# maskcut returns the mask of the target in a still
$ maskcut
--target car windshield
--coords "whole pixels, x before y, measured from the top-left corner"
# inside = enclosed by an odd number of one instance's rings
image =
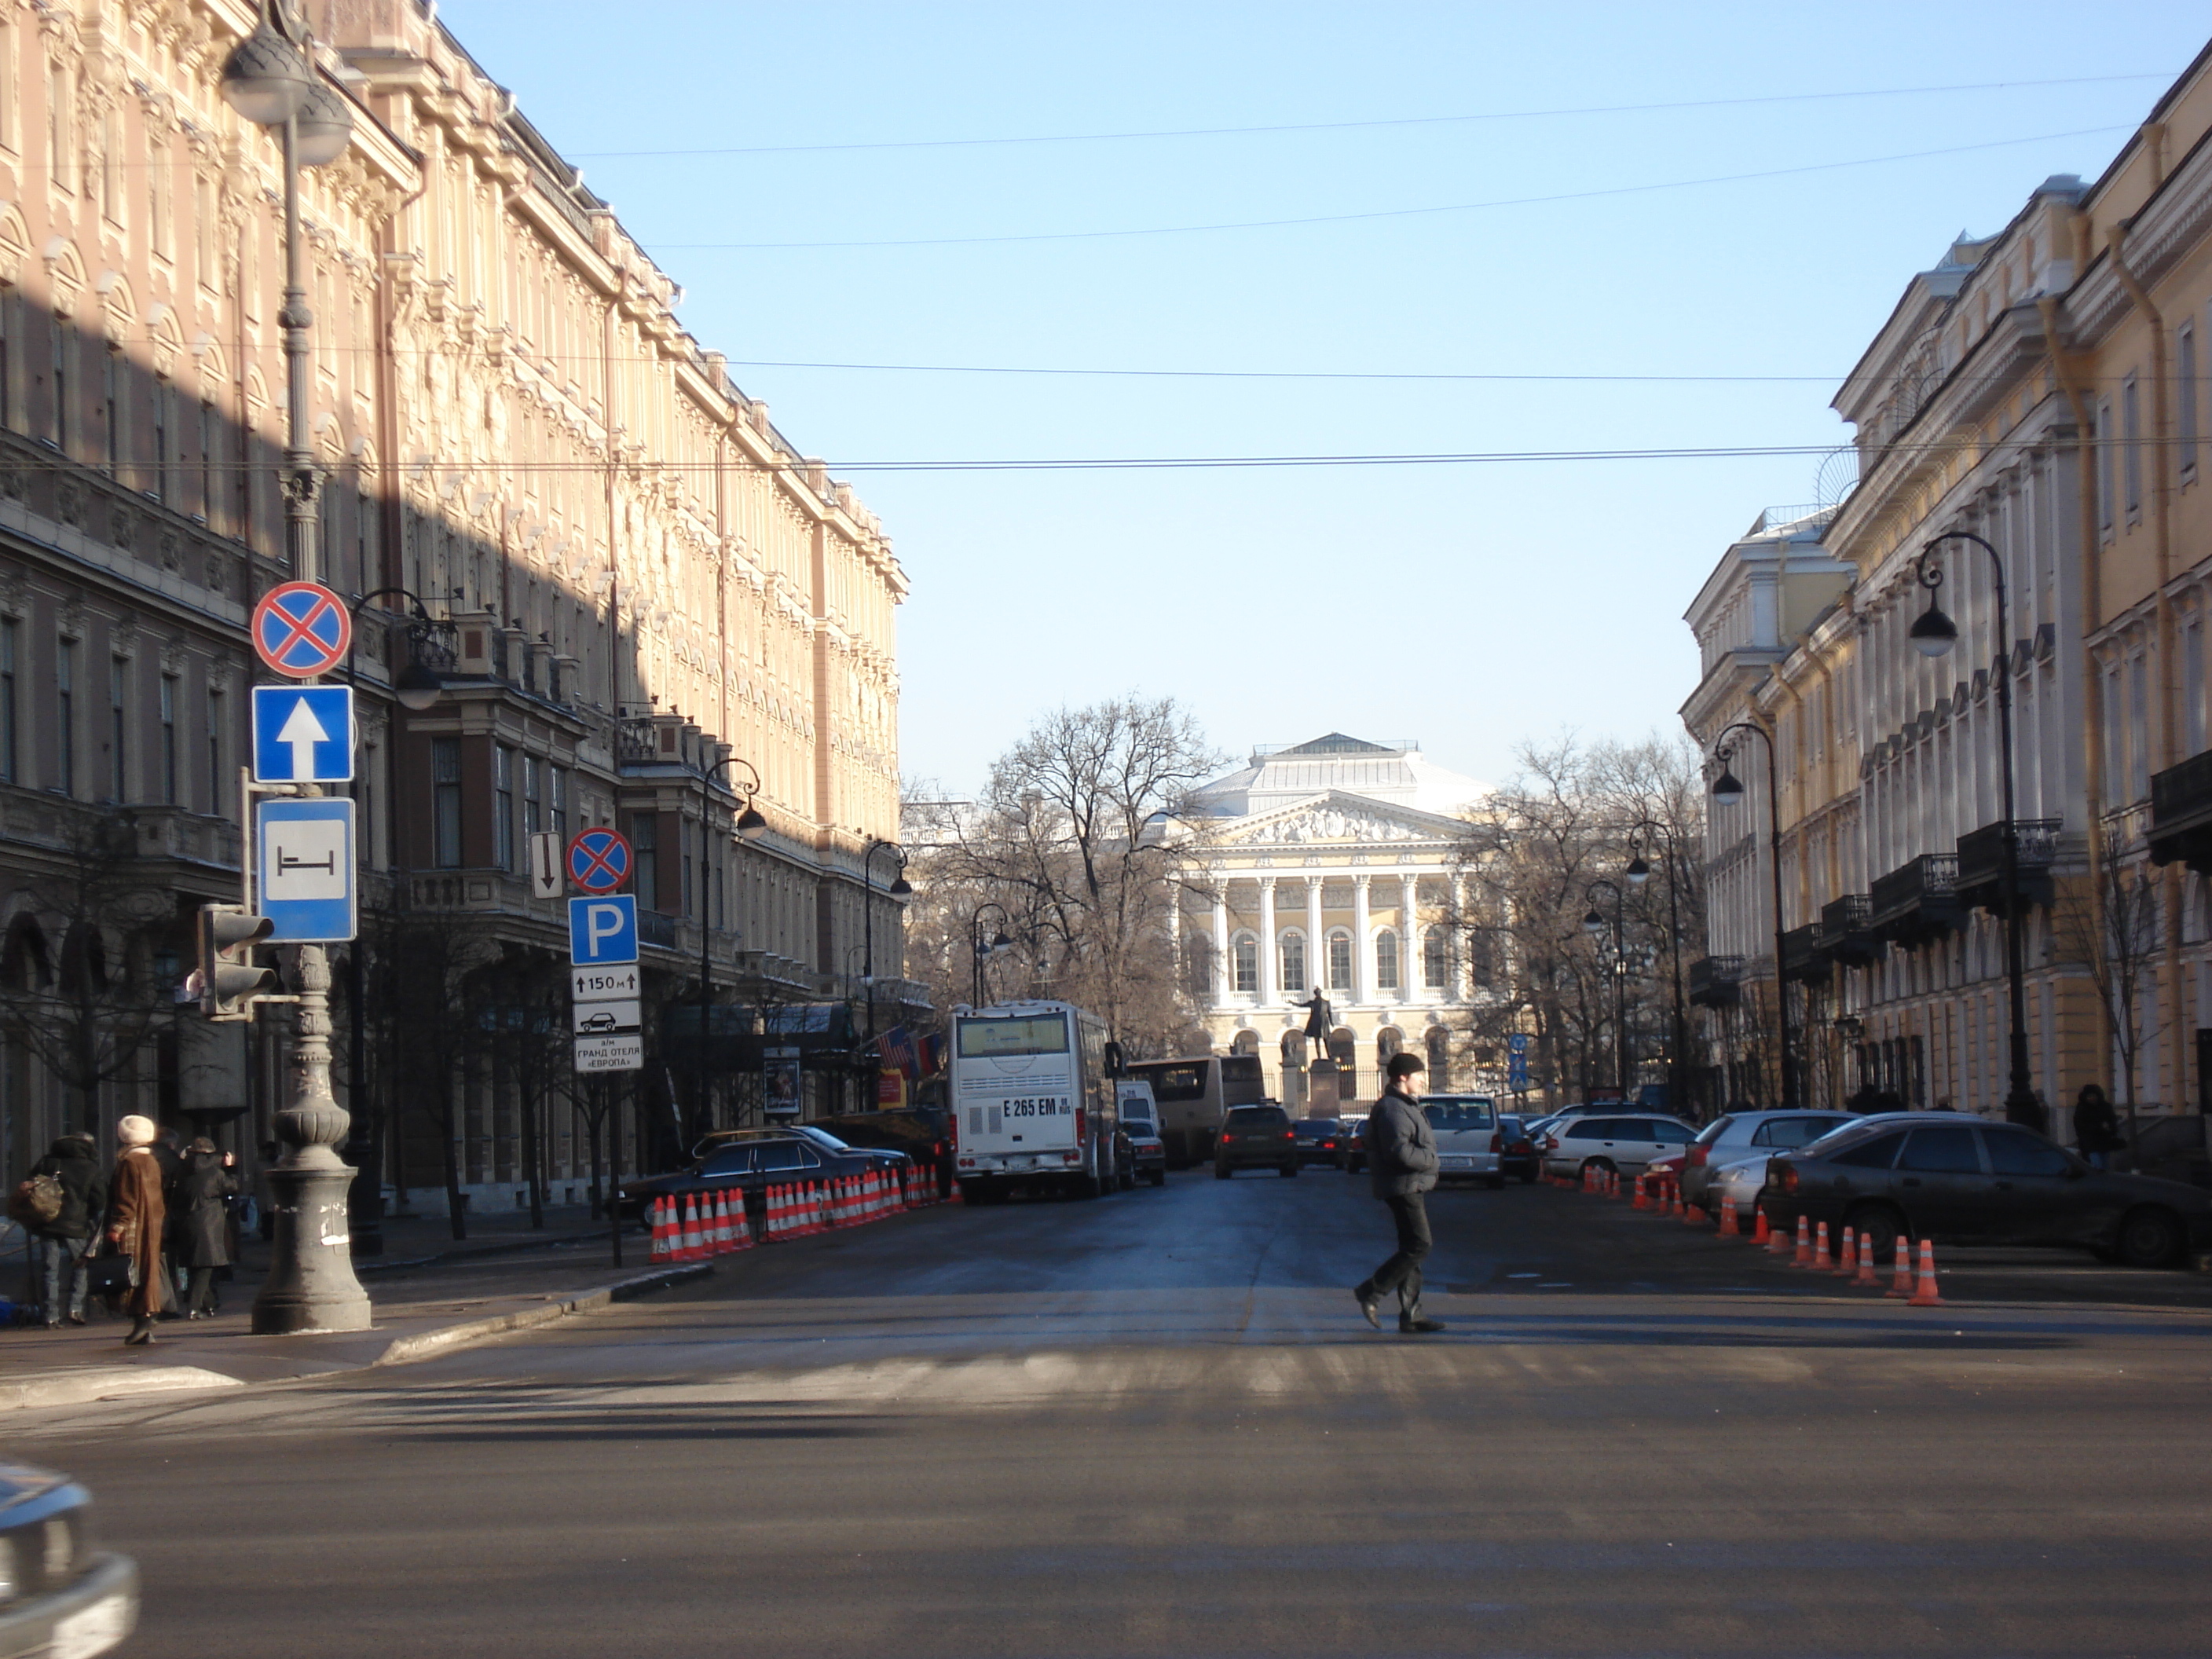
[[[1289,1121],[1284,1109],[1275,1106],[1233,1107],[1227,1114],[1226,1123],[1228,1127],[1238,1128],[1279,1127],[1285,1126]]]
[[[805,1135],[827,1150],[839,1153],[854,1150],[852,1146],[835,1135],[811,1125],[798,1124],[792,1127],[796,1133]]]

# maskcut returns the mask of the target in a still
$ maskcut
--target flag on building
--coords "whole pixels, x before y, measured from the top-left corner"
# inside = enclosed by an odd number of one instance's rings
[[[878,1038],[878,1053],[885,1068],[896,1070],[910,1078],[919,1074],[920,1060],[912,1033],[902,1024]]]

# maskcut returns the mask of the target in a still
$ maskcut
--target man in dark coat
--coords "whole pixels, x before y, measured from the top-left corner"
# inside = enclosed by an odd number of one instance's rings
[[[231,1264],[228,1243],[228,1200],[240,1190],[233,1154],[219,1152],[211,1140],[196,1137],[185,1156],[185,1172],[178,1184],[179,1206],[173,1229],[179,1262],[191,1272],[186,1317],[195,1320],[212,1316],[216,1269]]]
[[[52,1221],[29,1229],[42,1256],[42,1318],[46,1328],[58,1328],[65,1316],[70,1323],[83,1325],[89,1275],[87,1263],[107,1205],[107,1182],[100,1161],[96,1139],[88,1132],[76,1132],[58,1138],[32,1170],[33,1176],[52,1175],[62,1186],[62,1208]]]
[[[2125,1147],[2116,1110],[2101,1087],[2092,1083],[2080,1089],[2073,1115],[2077,1151],[2093,1167],[2101,1170],[2107,1168],[2109,1154]]]
[[[1389,1207],[1396,1230],[1397,1249],[1354,1294],[1361,1312],[1371,1326],[1381,1328],[1376,1306],[1380,1297],[1395,1290],[1400,1302],[1399,1329],[1405,1334],[1426,1334],[1445,1330],[1443,1322],[1423,1316],[1421,1262],[1431,1248],[1432,1239],[1423,1194],[1435,1188],[1439,1161],[1430,1127],[1411,1079],[1425,1069],[1419,1057],[1401,1052],[1387,1062],[1387,1087],[1368,1118],[1363,1131],[1373,1194]]]

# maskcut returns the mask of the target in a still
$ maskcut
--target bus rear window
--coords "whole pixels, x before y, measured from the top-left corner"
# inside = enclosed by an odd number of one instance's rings
[[[1039,1016],[964,1019],[959,1022],[958,1054],[964,1059],[1067,1053],[1069,1046],[1066,1017],[1054,1014]]]
[[[1155,1101],[1175,1102],[1202,1099],[1206,1093],[1205,1067],[1198,1065],[1185,1066],[1144,1066],[1135,1068],[1147,1083],[1151,1084]]]

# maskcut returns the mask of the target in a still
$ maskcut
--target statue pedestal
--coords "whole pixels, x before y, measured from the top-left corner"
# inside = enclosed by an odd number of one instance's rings
[[[1306,1115],[1312,1117],[1330,1117],[1338,1115],[1341,1103],[1339,1093],[1339,1077],[1337,1064],[1330,1059],[1313,1061],[1308,1069]]]

